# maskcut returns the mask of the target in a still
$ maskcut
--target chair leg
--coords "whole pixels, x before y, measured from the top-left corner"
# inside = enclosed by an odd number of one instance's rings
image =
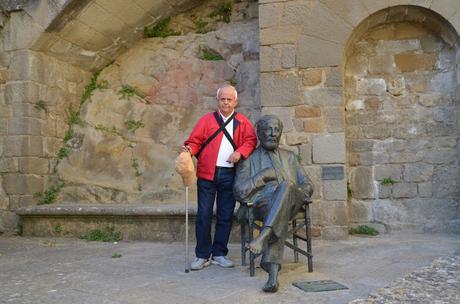
[[[296,231],[297,223],[295,218],[293,221],[292,219],[292,226],[293,232],[292,236],[293,240],[293,244],[295,247],[296,249],[298,246],[298,242],[296,234]],[[299,259],[299,254],[297,250],[294,250],[294,262],[297,263],[298,263]]]
[[[308,252],[307,260],[308,272],[313,272],[313,261],[312,250],[312,246],[311,241],[312,243],[311,228],[311,223],[309,209],[309,205],[308,203],[305,207],[305,211],[304,216],[306,230],[307,248],[307,254]]]
[[[240,225],[241,233],[241,262],[242,266],[246,266],[246,229],[246,225],[245,223],[241,223]]]
[[[253,240],[254,226],[254,221],[253,210],[251,206],[248,211],[249,234],[248,239],[248,244]],[[255,276],[255,256],[253,253],[249,251],[250,267],[250,275],[251,277]]]

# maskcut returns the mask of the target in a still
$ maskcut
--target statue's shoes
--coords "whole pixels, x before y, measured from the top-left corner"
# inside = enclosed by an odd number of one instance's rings
[[[265,292],[269,292],[273,293],[278,291],[279,284],[278,281],[274,284],[269,284],[268,282],[263,286],[262,290]]]
[[[229,268],[234,267],[234,263],[226,256],[213,256],[211,262],[213,264],[215,264],[225,268]]]
[[[196,258],[191,264],[191,270],[200,270],[204,268],[205,267],[210,265],[210,261],[207,259],[200,258]]]

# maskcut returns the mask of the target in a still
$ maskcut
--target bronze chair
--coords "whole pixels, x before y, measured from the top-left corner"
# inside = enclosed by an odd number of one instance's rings
[[[312,240],[311,233],[311,225],[309,205],[310,205],[311,201],[307,201],[296,215],[290,222],[290,226],[289,233],[292,237],[292,241],[288,239],[285,241],[285,245],[294,251],[294,262],[298,264],[299,258],[299,253],[307,258],[307,262],[308,272],[313,272],[313,260],[311,240]],[[246,252],[249,252],[249,260],[250,276],[255,276],[255,262],[256,255],[249,251],[248,245],[253,239],[254,233],[254,229],[261,230],[262,228],[254,219],[253,210],[252,205],[245,204],[241,204],[237,213],[237,217],[240,224],[241,234],[241,244],[242,266],[246,266]],[[306,241],[307,251],[301,249],[298,245],[298,240]],[[305,227],[305,236],[301,235],[300,230]]]

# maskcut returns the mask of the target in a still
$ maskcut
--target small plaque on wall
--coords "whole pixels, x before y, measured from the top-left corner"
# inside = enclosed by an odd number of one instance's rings
[[[321,169],[321,176],[322,180],[343,180],[344,178],[344,167],[342,166],[322,166]]]

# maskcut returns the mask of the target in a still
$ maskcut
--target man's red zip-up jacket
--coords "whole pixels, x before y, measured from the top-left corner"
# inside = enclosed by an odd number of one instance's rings
[[[240,153],[246,159],[253,151],[257,143],[257,138],[252,123],[242,114],[237,112],[234,118],[233,125],[233,139],[237,147],[236,151]],[[202,145],[215,131],[219,129],[219,126],[212,111],[201,117],[195,126],[189,137],[184,143],[185,146],[189,146],[193,155],[197,154]],[[212,181],[214,178],[216,163],[221,142],[224,135],[221,131],[203,150],[198,157],[197,172],[197,177],[203,179]]]

